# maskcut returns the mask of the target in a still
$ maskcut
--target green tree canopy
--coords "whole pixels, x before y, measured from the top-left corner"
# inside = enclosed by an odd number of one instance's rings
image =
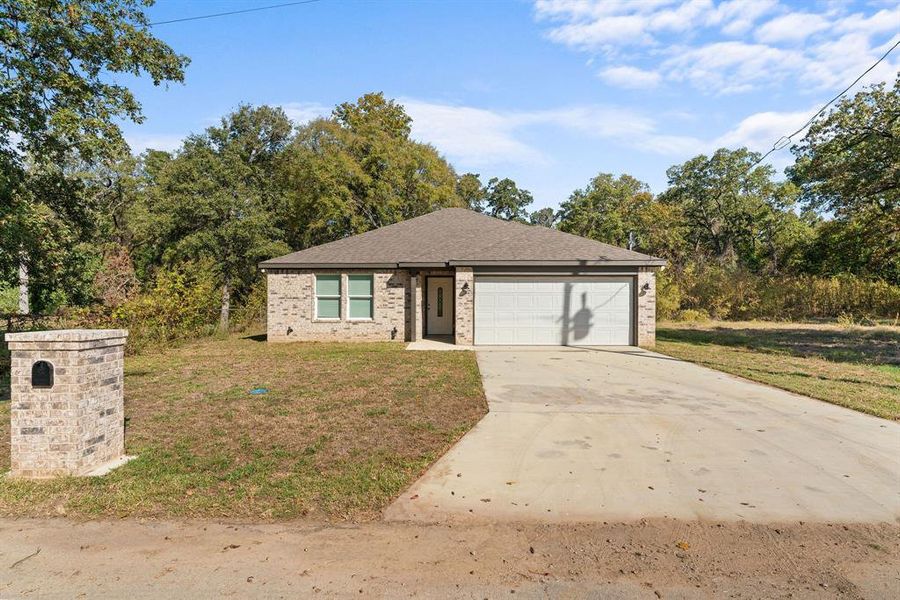
[[[353,102],[337,106],[330,118],[315,120],[299,128],[296,138],[287,150],[282,170],[287,199],[282,212],[288,241],[292,247],[301,248],[341,238],[427,213],[442,207],[463,205],[456,192],[457,177],[453,169],[433,147],[410,139],[410,120],[402,106],[378,93],[370,93]]]
[[[529,191],[519,188],[514,181],[508,178],[499,179],[495,177],[490,179],[484,189],[484,200],[485,206],[484,211],[491,216],[511,221],[528,222],[528,217],[527,207],[533,202],[533,196]]]
[[[829,220],[819,225],[817,238],[809,251],[809,270],[829,274],[846,271],[900,282],[900,151],[900,75],[891,90],[884,84],[877,84],[839,102],[834,109],[813,121],[802,141],[792,148],[797,161],[787,172],[801,190],[801,199],[807,209],[824,213]]]
[[[221,328],[227,328],[232,295],[245,290],[256,277],[258,261],[289,251],[277,222],[278,208],[283,202],[276,175],[282,151],[291,140],[292,124],[281,109],[264,106],[255,108],[246,105],[222,119],[221,125],[208,128],[203,134],[189,136],[173,158],[167,159],[157,153],[148,155],[152,184],[132,212],[132,225],[136,232],[136,245],[145,248],[144,260],[170,265],[189,261],[210,265],[222,287]]]
[[[822,115],[813,122],[801,142],[791,148],[797,161],[788,171],[802,191],[802,200],[808,208],[827,211],[839,217],[849,217],[856,211],[879,210],[884,216],[895,214],[900,208],[900,75],[890,90],[882,82],[858,93],[854,97],[842,99],[833,110]]]
[[[712,156],[700,155],[667,170],[669,187],[660,197],[661,201],[680,210],[683,216],[687,242],[698,257],[707,256],[723,264],[743,264],[752,268],[759,268],[761,257],[771,248],[771,241],[778,234],[786,210],[796,202],[796,189],[792,184],[774,182],[774,170],[768,165],[756,165],[759,155],[744,148],[734,150],[718,149]]]
[[[0,273],[8,280],[18,276],[27,299],[27,274],[42,279],[44,287],[60,280],[63,270],[51,268],[65,251],[74,259],[80,242],[90,239],[91,228],[80,227],[93,221],[84,217],[94,196],[85,193],[73,164],[92,164],[120,157],[126,149],[118,124],[123,119],[141,121],[140,104],[126,87],[117,82],[116,75],[148,75],[156,84],[181,80],[187,60],[150,34],[144,8],[150,1],[122,0],[67,1],[61,0],[0,0]]]
[[[546,207],[531,213],[529,219],[531,224],[534,225],[551,228],[555,226],[559,217],[558,213],[551,207]]]
[[[471,210],[482,213],[484,209],[485,191],[479,174],[469,173],[465,173],[458,178],[456,185],[456,192],[461,202]]]
[[[635,250],[675,261],[680,260],[684,245],[684,228],[680,208],[659,202],[650,192],[648,185],[627,174],[617,177],[607,173],[599,173],[584,189],[576,190],[561,206],[559,228],[564,231],[622,247],[631,247]]]

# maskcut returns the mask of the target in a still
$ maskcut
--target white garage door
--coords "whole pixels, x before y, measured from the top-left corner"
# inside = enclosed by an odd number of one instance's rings
[[[475,277],[475,343],[493,345],[628,345],[632,343],[632,291],[633,279],[629,277],[586,278],[544,277]]]

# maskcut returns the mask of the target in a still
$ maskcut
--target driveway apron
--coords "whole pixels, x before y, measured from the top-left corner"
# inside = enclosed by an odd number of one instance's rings
[[[809,521],[844,522],[900,522],[900,424],[776,389],[638,348],[545,348],[497,347],[476,351],[491,412],[385,511],[386,519],[437,522],[458,519],[569,521],[602,521],[668,518],[764,522]]]

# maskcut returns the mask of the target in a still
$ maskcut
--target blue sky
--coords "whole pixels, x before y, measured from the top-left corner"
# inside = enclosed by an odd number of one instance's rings
[[[665,188],[667,167],[721,146],[767,150],[776,139],[800,126],[816,108],[852,81],[900,38],[900,0],[823,1],[735,0],[674,0],[381,2],[323,0],[318,3],[154,27],[155,34],[191,59],[184,84],[157,88],[145,79],[132,83],[147,117],[143,125],[125,124],[123,128],[133,149],[176,149],[184,134],[201,131],[242,102],[281,105],[297,122],[328,113],[335,104],[378,90],[403,103],[414,119],[413,136],[434,145],[459,171],[511,178],[535,195],[535,208],[557,205],[599,172],[628,173],[650,184],[655,193]],[[152,22],[280,3],[276,0],[160,0],[149,11]],[[892,80],[900,65],[900,51],[896,51],[861,83]],[[772,156],[772,164],[780,170],[791,161],[786,149]]]

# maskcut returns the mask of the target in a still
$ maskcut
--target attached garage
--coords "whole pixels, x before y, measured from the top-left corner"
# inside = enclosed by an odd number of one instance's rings
[[[313,340],[387,340],[416,342],[424,338],[461,345],[607,345],[652,347],[655,341],[656,273],[665,264],[664,260],[550,228],[502,220],[464,208],[447,208],[260,263],[268,282],[267,340],[274,341]]]
[[[630,345],[634,343],[634,277],[558,277],[476,276],[474,299],[474,343],[485,345]]]

